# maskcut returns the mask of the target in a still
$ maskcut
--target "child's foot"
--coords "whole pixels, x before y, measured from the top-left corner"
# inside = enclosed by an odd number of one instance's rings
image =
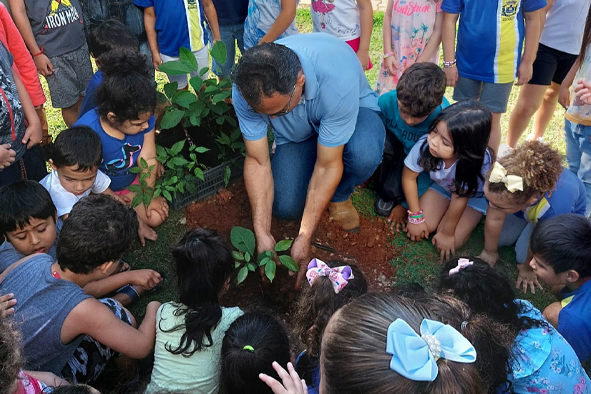
[[[405,207],[399,204],[394,208],[392,209],[390,214],[388,218],[388,222],[390,223],[390,229],[395,229],[398,233],[402,228],[402,231],[406,231],[407,211]]]

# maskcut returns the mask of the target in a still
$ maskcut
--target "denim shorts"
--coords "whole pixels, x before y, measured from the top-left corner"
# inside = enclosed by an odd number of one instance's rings
[[[492,113],[502,113],[506,112],[509,95],[513,86],[513,82],[503,84],[484,82],[471,79],[459,76],[453,94],[453,99],[457,101],[472,99],[478,100],[483,104],[487,106]]]
[[[488,203],[485,197],[483,196],[481,197],[472,197],[468,198],[468,206],[486,216],[486,214],[488,207]],[[431,189],[437,192],[451,201],[451,192],[445,189],[435,182],[433,182],[429,189]]]

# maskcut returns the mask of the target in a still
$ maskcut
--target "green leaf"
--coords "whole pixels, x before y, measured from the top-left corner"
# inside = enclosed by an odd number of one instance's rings
[[[162,191],[160,188],[157,188],[154,193],[153,198],[159,197],[161,195]]]
[[[272,282],[275,276],[276,270],[276,266],[275,262],[271,260],[265,266],[265,274],[271,283]]]
[[[172,202],[172,197],[169,191],[165,189],[163,191],[162,189],[162,194],[166,199],[167,200],[170,202]]]
[[[239,267],[240,267],[241,263],[237,262],[235,262],[235,269]]]
[[[170,151],[171,156],[175,156],[179,154],[182,150],[184,147],[186,140],[181,140],[172,145],[172,146],[169,151]]]
[[[219,64],[225,64],[227,55],[227,49],[225,45],[222,41],[217,41],[213,46],[210,52],[212,58],[216,60]]]
[[[133,167],[130,169],[129,170],[130,173],[133,173],[138,174],[143,172],[143,169],[141,167],[137,166],[138,167]]]
[[[209,72],[209,67],[206,67],[202,68],[199,72],[199,76],[202,77]]]
[[[184,166],[188,165],[189,161],[188,162],[185,158],[178,156],[176,157],[171,158],[171,162],[176,166]]]
[[[240,269],[237,276],[237,283],[239,284],[243,282],[246,278],[248,274],[248,268],[245,266]]]
[[[267,251],[263,252],[263,254],[270,258],[272,258],[274,254],[274,252],[270,251]]]
[[[231,170],[230,166],[225,166],[224,171],[224,186],[227,187],[230,181],[231,177]]]
[[[235,251],[233,251],[232,254],[234,259],[238,261],[243,261],[245,260],[244,255],[243,253]]]
[[[203,171],[199,168],[195,168],[194,173],[196,177],[203,181],[204,181],[204,176]]]
[[[198,70],[198,66],[197,61],[194,54],[193,55],[192,51],[186,48],[180,46],[179,51],[179,58],[182,64],[190,68],[191,71],[196,71]]]
[[[212,102],[215,104],[224,100],[227,98],[227,94],[225,93],[217,93],[219,94],[215,94],[212,98]]]
[[[293,242],[294,241],[289,239],[285,239],[278,242],[275,247],[275,251],[278,252],[282,252],[288,250],[291,246]]]
[[[181,90],[176,92],[172,99],[172,102],[178,105],[187,109],[189,109],[191,104],[197,101],[197,97],[192,93],[186,90]]]
[[[205,147],[196,147],[195,150],[198,153],[204,153],[209,151],[211,149],[209,149]]]
[[[200,91],[203,84],[203,80],[199,77],[195,76],[196,77],[192,77],[189,81],[190,84],[197,93]]]
[[[132,184],[128,186],[125,188],[131,192],[136,193],[141,193],[142,191],[142,186],[138,184]]]
[[[191,113],[189,119],[190,123],[194,126],[200,126],[201,122],[201,120],[200,113],[194,111],[192,112]]]
[[[142,157],[140,157],[140,164],[143,169],[148,169],[148,164],[146,160]]]
[[[252,263],[247,263],[246,265],[249,270],[249,271],[254,272],[256,269],[256,265]]]
[[[135,195],[132,201],[132,207],[135,208],[141,204],[142,204],[143,198],[141,193]]]
[[[178,125],[185,114],[185,111],[173,107],[170,111],[166,111],[162,119],[161,126],[162,129],[171,129]]]
[[[232,117],[228,115],[226,115],[224,116],[226,120],[232,127],[236,127],[237,124],[235,119]]]
[[[267,264],[267,263],[272,260],[268,257],[264,257],[258,264],[260,265],[258,266],[263,266]]]
[[[151,193],[145,193],[143,196],[143,204],[147,207],[149,206],[152,201],[152,197]]]
[[[246,261],[250,261],[251,259],[251,254],[248,252],[246,252],[245,255],[245,259]]]
[[[265,253],[263,252],[264,253],[260,253],[257,258],[257,264],[262,265],[264,264],[261,264],[261,261],[267,257]]]
[[[291,271],[297,272],[299,271],[299,267],[297,263],[291,257],[286,255],[281,255],[283,256],[279,256],[279,259],[283,265]]]
[[[222,117],[218,117],[217,119],[216,117],[216,122],[218,125],[222,125],[224,123],[225,119]]]
[[[254,255],[255,249],[255,237],[253,232],[249,229],[241,227],[233,227],[231,231],[231,242],[234,247],[240,251]]]
[[[171,82],[164,85],[164,90],[165,94],[168,99],[171,99],[177,91],[178,89],[178,82]]]
[[[185,75],[192,72],[191,68],[185,64],[179,61],[170,61],[162,64],[158,67],[159,71],[166,73],[168,75],[176,76],[177,75]],[[177,86],[178,89],[178,83]]]

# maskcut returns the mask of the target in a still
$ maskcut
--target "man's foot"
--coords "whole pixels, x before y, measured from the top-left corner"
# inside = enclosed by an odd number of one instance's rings
[[[359,216],[350,199],[346,200],[347,201],[336,203],[330,202],[328,207],[329,211],[329,215],[332,220],[339,222],[343,230],[350,232],[355,233],[359,232],[360,222]]]
[[[384,217],[388,217],[394,207],[394,202],[390,202],[386,201],[379,197],[378,198],[374,204],[374,209],[377,214]]]

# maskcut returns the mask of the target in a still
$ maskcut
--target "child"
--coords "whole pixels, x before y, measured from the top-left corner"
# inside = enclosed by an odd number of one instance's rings
[[[409,208],[407,234],[410,239],[416,241],[427,238],[431,232],[438,231],[431,241],[440,253],[440,260],[447,259],[466,242],[472,231],[486,212],[487,204],[483,195],[484,177],[493,161],[487,146],[491,131],[491,113],[481,104],[473,100],[456,103],[440,112],[430,126],[429,134],[420,138],[404,161],[405,166],[402,177],[402,185]],[[426,169],[434,183],[419,199],[417,184],[417,178]]]
[[[90,282],[105,278],[119,268],[118,261],[133,239],[137,230],[137,219],[134,211],[108,196],[92,195],[77,203],[63,227],[57,247],[57,262],[44,254],[37,254],[19,261],[5,277],[0,286],[0,294],[14,293],[18,302],[15,306],[14,320],[19,324],[23,339],[23,353],[26,369],[51,372],[73,383],[95,381],[111,357],[117,353],[122,353],[116,360],[118,366],[134,367],[131,359],[145,358],[153,348],[156,328],[155,315],[160,303],[154,302],[148,304],[142,324],[136,330],[134,318],[113,299],[95,300],[81,289]]]
[[[318,393],[320,380],[320,371],[318,362],[323,333],[330,318],[336,311],[356,298],[367,292],[367,283],[362,273],[356,265],[334,260],[326,263],[314,258],[308,265],[308,269],[306,274],[309,285],[304,288],[297,302],[294,320],[294,333],[298,336],[305,348],[296,361],[296,369],[299,375],[306,380],[309,393]],[[337,283],[340,283],[341,289]]]
[[[249,0],[248,11],[244,27],[244,48],[248,49],[260,43],[271,42],[284,37],[299,33],[295,24],[296,8],[300,0]]]
[[[221,375],[220,379],[221,385],[227,393],[256,394],[263,394],[272,393],[269,387],[259,379],[259,374],[263,373],[278,378],[272,366],[274,361],[285,368],[290,360],[290,346],[287,334],[283,327],[276,319],[269,315],[261,312],[248,312],[235,320],[227,330],[223,340],[221,354]]]
[[[57,210],[58,221],[57,225],[59,230],[76,202],[92,193],[98,194],[100,193],[109,195],[123,203],[130,203],[127,198],[116,195],[109,187],[111,181],[103,172],[97,170],[102,160],[102,147],[100,138],[93,130],[85,126],[77,126],[63,131],[58,135],[55,141],[49,148],[49,162],[53,171],[40,181],[41,185],[48,190]]]
[[[501,272],[479,259],[452,259],[446,263],[440,277],[440,287],[442,291],[447,291],[466,303],[474,314],[483,314],[510,328],[514,342],[512,354],[508,359],[505,371],[506,376],[498,376],[497,381],[505,383],[498,387],[498,392],[530,393],[548,389],[550,384],[553,392],[587,392],[591,386],[591,382],[578,360],[576,354],[564,338],[553,328],[549,325],[540,312],[527,301],[516,299],[514,291],[508,280]]]
[[[464,330],[460,333],[463,314],[450,305],[448,316],[443,317],[429,309],[422,302],[382,293],[369,293],[355,300],[335,313],[330,320],[324,334],[320,360],[322,373],[321,390],[324,394],[391,393],[409,393],[436,394],[453,393],[473,394],[485,392],[483,384],[475,365],[476,349],[464,335]],[[298,387],[287,392],[293,393],[305,393],[305,388],[291,365],[287,364],[290,375],[278,365],[274,364],[286,387]],[[274,388],[274,393],[285,393],[281,384],[267,375],[261,374],[261,379]],[[436,346],[445,337],[446,351]]]
[[[421,0],[402,4],[398,1],[389,0],[384,14],[383,27],[383,60],[378,75],[376,91],[381,95],[395,89],[404,71],[414,64],[422,62],[431,62],[437,65],[439,61],[439,46],[441,42],[443,18],[441,7],[442,0]]]
[[[378,179],[376,183],[376,190],[378,198],[374,206],[376,213],[382,216],[389,216],[389,220],[398,227],[406,220],[406,208],[401,205],[404,199],[401,180],[404,167],[404,160],[419,138],[428,132],[432,122],[449,103],[444,96],[446,85],[445,73],[434,63],[418,63],[412,65],[403,73],[395,90],[380,96],[378,103],[381,110],[381,116],[386,126],[387,130],[382,163],[378,169]],[[422,195],[431,183],[430,178],[425,174],[421,174],[418,179],[420,184],[418,192]]]
[[[486,177],[485,192],[489,205],[485,222],[485,246],[479,257],[493,266],[498,259],[498,246],[515,245],[516,257],[519,273],[516,286],[522,285],[525,293],[528,287],[535,293],[535,285],[540,286],[532,269],[526,262],[531,261],[532,257],[528,247],[531,232],[537,223],[552,217],[566,213],[585,214],[585,189],[580,180],[571,172],[563,168],[561,155],[545,143],[538,141],[528,141],[499,159]]]
[[[591,174],[589,163],[591,152],[591,105],[585,103],[576,97],[577,93],[573,91],[565,116],[566,150],[566,158],[569,169],[576,174],[582,180],[585,187],[587,200],[585,216],[591,215]],[[579,56],[563,82],[561,94],[568,93],[568,90],[575,80],[575,87],[583,86],[583,81],[591,81],[591,7],[588,13],[580,52]]]
[[[213,394],[219,392],[219,363],[223,337],[230,324],[243,314],[238,307],[229,308],[221,307],[219,303],[219,296],[227,288],[234,269],[234,260],[229,247],[224,243],[215,230],[205,229],[195,229],[186,233],[172,251],[173,263],[178,280],[179,302],[167,302],[158,309],[156,321],[156,343],[153,369],[150,383],[146,390],[146,394],[174,391],[208,393]]]
[[[84,99],[82,103],[78,117],[79,118],[91,110],[97,107],[96,94],[98,88],[103,79],[103,74],[101,70],[99,58],[104,54],[116,48],[128,48],[139,53],[140,49],[138,40],[123,23],[113,19],[109,19],[91,30],[88,39],[88,43],[90,54],[95,60],[98,70],[94,74],[87,87]]]
[[[53,108],[61,108],[64,121],[69,128],[76,120],[86,87],[92,76],[92,69],[85,35],[81,8],[78,0],[60,1],[51,1],[9,0],[10,5],[15,23],[21,33],[37,67],[38,72],[46,78],[51,95]]]
[[[213,42],[220,41],[220,35],[216,10],[212,0],[195,0],[191,1],[185,0],[133,0],[136,6],[143,8],[144,16],[144,22],[152,55],[153,65],[156,70],[164,62],[179,60],[179,48],[183,47],[191,50],[198,65],[198,71],[209,66],[209,55],[206,45],[200,12],[200,4],[202,5],[205,16],[213,34]],[[178,89],[184,89],[187,85],[187,76],[185,74],[174,76],[169,75],[170,82],[178,82]],[[201,75],[201,79],[206,79],[209,75],[191,72],[191,76]]]
[[[498,148],[501,140],[501,116],[505,111],[514,80],[517,76],[517,85],[523,85],[531,79],[533,63],[536,55],[540,30],[540,11],[546,4],[546,0],[524,0],[520,2],[504,2],[469,0],[445,0],[441,8],[445,12],[442,33],[444,60],[443,64],[449,86],[454,86],[454,100],[476,99],[489,108],[493,115],[491,137],[489,145],[495,152]],[[459,17],[457,49],[455,49],[456,25]]]
[[[534,229],[530,241],[530,248],[534,258],[529,263],[539,279],[558,290],[561,301],[550,304],[544,311],[544,316],[552,323],[571,345],[581,361],[588,366],[591,353],[591,303],[589,299],[591,293],[591,224],[588,219],[581,215],[571,214],[564,214],[545,220]]]
[[[516,146],[523,132],[527,129],[532,116],[534,117],[531,133],[527,136],[528,140],[542,138],[555,111],[561,85],[579,55],[585,25],[583,21],[588,12],[591,0],[549,0],[547,5],[540,12],[542,29],[538,51],[533,66],[532,79],[520,88],[519,97],[511,114],[508,127],[508,145],[512,147]]]
[[[244,52],[244,43],[243,39],[244,33],[244,24],[248,10],[248,0],[212,0],[216,10],[225,10],[218,15],[218,22],[220,34],[220,40],[225,44],[226,50],[226,59],[223,65],[212,58],[212,71],[221,79],[229,77],[236,60],[236,47],[237,45],[242,55]],[[213,35],[209,26],[207,26],[207,31],[210,45],[214,44],[213,39]]]
[[[86,125],[95,131],[101,139],[104,159],[98,168],[112,179],[110,188],[119,195],[126,196],[131,202],[136,194],[125,189],[130,185],[139,183],[139,176],[129,170],[138,166],[138,161],[144,158],[149,165],[154,165],[155,169],[146,180],[149,186],[153,187],[157,176],[156,148],[154,127],[155,123],[154,111],[156,104],[156,91],[147,74],[147,67],[141,54],[124,48],[119,48],[101,55],[100,62],[104,78],[97,91],[98,107],[88,112],[76,122],[75,126]],[[140,238],[143,246],[146,239],[154,241],[158,238],[153,228],[158,226],[168,217],[168,206],[164,198],[160,196],[153,199],[148,207],[141,203],[135,208],[140,222]]]
[[[311,13],[314,32],[324,32],[333,35],[348,43],[356,53],[364,70],[369,70],[373,67],[369,55],[369,50],[370,42],[373,26],[373,10],[371,0],[311,0]]]

